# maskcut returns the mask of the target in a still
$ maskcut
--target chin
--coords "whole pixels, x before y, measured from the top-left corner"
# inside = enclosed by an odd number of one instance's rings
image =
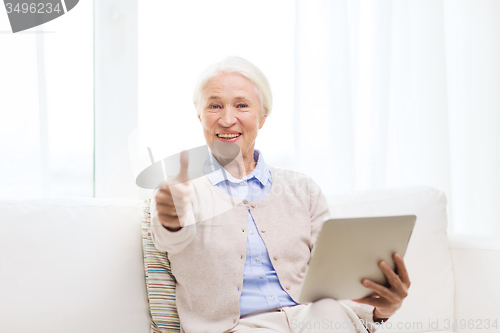
[[[208,143],[209,148],[215,156],[223,158],[228,163],[236,158],[240,153],[240,146],[235,143],[221,141],[217,140],[218,141],[212,141]]]

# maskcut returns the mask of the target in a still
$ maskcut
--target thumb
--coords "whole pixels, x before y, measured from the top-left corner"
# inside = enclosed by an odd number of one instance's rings
[[[187,150],[186,152],[185,150],[181,152],[180,157],[180,171],[176,179],[180,182],[185,182],[189,181],[188,176],[189,156]]]

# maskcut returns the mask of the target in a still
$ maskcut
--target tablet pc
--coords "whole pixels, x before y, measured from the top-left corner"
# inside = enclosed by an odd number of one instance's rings
[[[356,218],[331,219],[324,222],[316,243],[312,250],[311,257],[301,288],[299,303],[313,302],[322,298],[345,299],[359,299],[375,293],[371,290],[361,284],[362,279],[366,278],[382,285],[389,285],[378,264],[382,260],[386,261],[395,271],[395,265],[392,256],[395,252],[404,256],[416,219],[415,215],[406,215],[404,216],[370,217]]]

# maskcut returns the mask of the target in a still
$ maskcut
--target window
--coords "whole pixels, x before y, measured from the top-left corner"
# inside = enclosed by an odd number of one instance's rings
[[[41,26],[12,34],[6,11],[0,10],[0,95],[0,198],[62,197],[71,196],[93,197],[93,8],[92,1],[82,1],[73,10],[62,16]]]

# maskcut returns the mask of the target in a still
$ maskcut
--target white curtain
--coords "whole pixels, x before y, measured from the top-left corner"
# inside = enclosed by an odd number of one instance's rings
[[[500,235],[500,115],[500,0],[424,0],[386,1],[374,0],[332,1],[298,1],[296,5],[295,68],[295,99],[294,128],[298,166],[321,183],[327,194],[347,193],[353,195],[371,188],[417,185],[429,185],[444,191],[449,199],[448,212],[454,231],[487,236]]]
[[[43,25],[14,34],[10,31],[10,24],[5,10],[0,9],[0,198],[9,198],[21,199],[43,197],[93,196],[93,98],[92,1],[82,1],[70,12]]]

